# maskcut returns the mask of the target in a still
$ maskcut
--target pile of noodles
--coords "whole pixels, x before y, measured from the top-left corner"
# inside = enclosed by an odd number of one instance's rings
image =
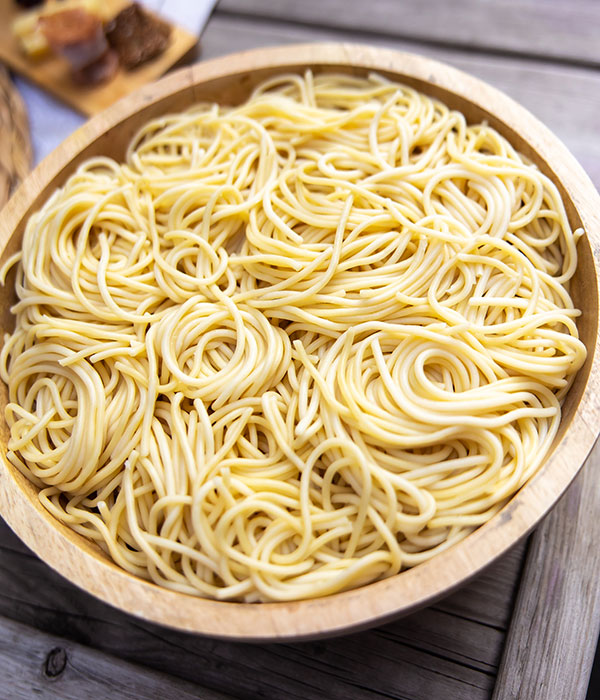
[[[28,222],[17,268],[16,329],[4,342],[1,373],[9,388],[10,461],[39,488],[42,504],[63,522],[100,545],[125,570],[177,591],[220,599],[255,601],[301,599],[329,594],[393,575],[453,545],[495,514],[538,469],[555,437],[564,395],[585,357],[567,284],[577,264],[576,243],[581,231],[572,232],[556,186],[486,124],[467,125],[464,116],[413,90],[383,79],[309,74],[281,76],[261,85],[241,107],[204,106],[149,122],[133,139],[124,163],[101,157],[85,162]]]

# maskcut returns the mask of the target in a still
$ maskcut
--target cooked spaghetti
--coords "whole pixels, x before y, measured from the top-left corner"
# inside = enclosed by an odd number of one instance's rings
[[[540,467],[556,434],[564,396],[585,355],[567,285],[577,265],[576,242],[582,231],[572,232],[559,194],[553,183],[487,124],[468,125],[463,115],[418,92],[378,77],[309,74],[279,76],[259,86],[245,104],[234,108],[206,105],[149,122],[133,139],[123,164],[101,157],[85,162],[28,222],[21,252],[4,267],[17,263],[16,327],[2,348],[2,377],[9,387],[9,460],[39,488],[40,501],[60,520],[97,543],[126,571],[177,591],[224,600],[283,601],[327,595],[393,575],[448,548],[493,516]]]

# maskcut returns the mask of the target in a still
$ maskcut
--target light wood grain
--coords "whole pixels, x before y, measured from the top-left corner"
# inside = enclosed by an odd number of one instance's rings
[[[506,93],[532,112],[565,143],[586,171],[596,186],[600,188],[600,130],[598,118],[600,111],[600,72],[569,65],[558,65],[538,60],[486,54],[481,51],[458,50],[433,44],[418,44],[397,38],[361,33],[359,23],[355,22],[351,30],[341,30],[307,26],[282,21],[232,16],[217,11],[211,18],[202,39],[202,56],[207,60],[230,53],[232,45],[238,50],[314,41],[363,41],[372,45],[407,51],[415,50],[424,56],[443,62],[474,75]],[[351,16],[362,7],[363,3],[353,3]]]
[[[98,700],[194,700],[227,700],[227,696],[151,670],[138,667],[68,640],[32,629],[0,616],[0,672],[2,697],[14,700],[29,700],[33,697],[43,700],[81,700],[86,697]]]
[[[508,621],[512,610],[512,597],[519,579],[523,551],[522,547],[515,548],[475,580],[439,604],[380,628],[336,639],[301,643],[245,645],[192,636],[134,619],[75,588],[31,553],[0,521],[0,616],[16,617],[27,625],[71,639],[134,663],[149,667],[240,698],[278,700],[283,697],[307,700],[392,697],[408,700],[424,700],[423,688],[427,688],[431,698],[488,699],[492,690]]]
[[[600,445],[596,445],[581,473],[558,504],[534,533],[515,608],[506,647],[493,698],[497,700],[545,700],[549,698],[567,698],[577,700],[585,698],[600,626],[600,559],[597,552],[600,539],[600,491],[597,486],[600,479]]]
[[[106,560],[100,551],[51,518],[37,501],[35,489],[3,460],[0,475],[0,508],[13,528],[44,559],[78,585],[109,602],[142,617],[179,628],[239,639],[285,639],[337,633],[384,621],[426,605],[474,575],[523,536],[555,502],[576,473],[592,445],[598,431],[600,369],[596,352],[598,311],[597,275],[600,240],[600,199],[580,167],[555,137],[525,110],[490,86],[448,67],[413,55],[351,45],[324,45],[262,50],[219,59],[181,71],[117,104],[82,127],[34,172],[4,211],[0,224],[0,240],[8,252],[15,249],[26,216],[84,159],[99,152],[119,157],[134,130],[144,121],[164,111],[178,109],[199,98],[233,102],[241,101],[255,83],[278,71],[305,68],[346,70],[360,75],[374,69],[422,89],[464,112],[471,122],[486,119],[553,178],[561,190],[573,226],[583,225],[589,237],[580,243],[580,265],[572,286],[575,300],[584,310],[579,330],[589,349],[588,362],[577,378],[564,407],[564,416],[555,449],[543,468],[499,514],[458,545],[419,566],[397,576],[360,589],[317,600],[285,604],[244,605],[201,600],[164,590],[128,575]]]
[[[60,57],[50,56],[34,60],[28,58],[20,49],[11,29],[13,20],[21,11],[13,0],[0,0],[0,59],[13,69],[84,114],[89,116],[97,113],[109,106],[119,99],[145,84],[159,77],[186,55],[197,44],[197,37],[191,34],[181,27],[173,25],[169,46],[162,54],[131,71],[119,69],[114,78],[108,82],[91,88],[77,85],[71,79],[67,63]],[[129,3],[125,0],[103,0],[105,16],[114,16]]]
[[[587,65],[600,65],[600,45],[597,39],[600,25],[600,5],[593,0],[497,0],[491,1],[479,0],[379,0],[375,2],[349,2],[345,0],[282,0],[275,2],[271,0],[220,0],[218,8],[221,13],[233,13],[244,18],[276,19],[303,24],[307,27],[322,28],[326,27],[348,31],[362,31],[374,35],[399,38],[421,44],[436,44],[497,52],[505,52],[577,62]]]

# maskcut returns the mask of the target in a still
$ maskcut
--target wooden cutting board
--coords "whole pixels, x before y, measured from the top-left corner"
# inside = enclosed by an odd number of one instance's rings
[[[75,84],[70,78],[68,65],[62,58],[50,55],[40,59],[29,59],[21,50],[11,30],[13,20],[24,11],[12,0],[0,0],[0,59],[13,69],[87,116],[91,116],[109,106],[120,98],[147,83],[159,77],[191,51],[197,45],[197,37],[180,27],[173,25],[170,44],[161,55],[131,71],[120,69],[115,77],[109,82],[99,86],[87,88]],[[104,0],[107,15],[114,16],[124,7],[130,3],[126,0]]]

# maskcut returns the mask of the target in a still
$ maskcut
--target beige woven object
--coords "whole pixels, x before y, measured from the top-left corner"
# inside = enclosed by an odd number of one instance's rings
[[[8,72],[4,67],[0,66],[0,206],[4,205],[18,184],[28,173],[31,167],[32,153],[27,113],[23,102]]]

